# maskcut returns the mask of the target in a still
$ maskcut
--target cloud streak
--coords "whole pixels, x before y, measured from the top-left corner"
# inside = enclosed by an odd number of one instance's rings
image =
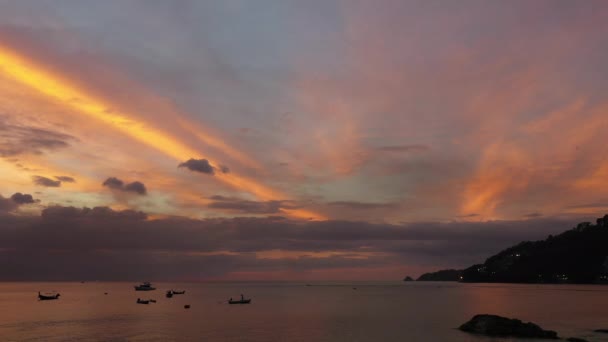
[[[99,98],[75,86],[63,78],[50,72],[33,61],[4,46],[0,46],[0,65],[4,74],[9,76],[41,94],[60,102],[67,107],[83,115],[93,118],[118,131],[176,160],[181,161],[191,156],[199,154],[195,149],[149,123],[137,120],[136,116],[114,109],[112,104]],[[217,179],[237,189],[249,192],[262,199],[269,200],[286,197],[279,192],[251,179],[231,173],[223,173]],[[285,210],[284,213],[297,217],[310,217],[322,220],[322,215],[310,212],[302,212],[295,210]],[[222,167],[214,162],[208,161],[213,168]]]
[[[32,177],[34,184],[45,187],[60,187],[62,182],[58,180],[54,180],[43,176],[34,176]]]
[[[70,142],[74,140],[72,136],[62,133],[32,126],[20,124],[9,124],[6,115],[0,115],[0,157],[12,157],[24,154],[32,154],[37,155],[42,153],[66,148],[70,146]]]

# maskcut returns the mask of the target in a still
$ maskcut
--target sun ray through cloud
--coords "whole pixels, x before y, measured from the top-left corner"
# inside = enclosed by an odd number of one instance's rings
[[[67,81],[45,70],[41,67],[5,47],[0,47],[0,66],[2,71],[24,84],[40,92],[81,113],[99,120],[144,144],[149,146],[173,158],[177,161],[182,161],[201,154],[197,150],[186,145],[168,134],[145,123],[130,118],[128,114],[112,111],[112,105],[95,98],[81,90],[73,86]],[[230,173],[230,174],[217,174],[218,179],[236,188],[253,194],[262,199],[283,199],[288,196],[250,179]],[[300,212],[296,210],[291,210],[287,213],[323,220],[324,216],[309,212]],[[212,167],[221,168],[220,164],[211,161]]]

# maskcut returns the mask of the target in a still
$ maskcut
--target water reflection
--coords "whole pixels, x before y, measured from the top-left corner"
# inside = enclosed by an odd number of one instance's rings
[[[395,283],[315,284],[333,286],[305,286],[299,283],[221,283],[199,284],[156,284],[159,290],[147,292],[145,296],[157,300],[157,304],[137,305],[134,300],[142,294],[133,290],[131,283],[1,283],[0,288],[0,334],[10,340],[29,340],[62,341],[68,338],[83,341],[115,340],[120,341],[198,341],[202,340],[225,341],[404,341],[440,340],[445,341],[491,341],[486,338],[465,334],[454,329],[477,313],[491,313],[533,321],[566,337],[577,336],[596,341],[607,340],[606,336],[593,334],[592,329],[606,328],[604,319],[608,313],[608,291],[602,286],[518,285],[492,285],[445,283]],[[39,302],[35,296],[40,289],[55,289],[63,294],[60,300]],[[241,293],[254,299],[251,305],[226,305],[225,300]],[[183,288],[187,294],[165,299],[165,289]],[[185,304],[193,306],[185,311]]]

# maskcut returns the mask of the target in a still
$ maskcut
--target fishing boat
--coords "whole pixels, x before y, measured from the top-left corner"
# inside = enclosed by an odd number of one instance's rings
[[[240,300],[229,300],[228,303],[231,304],[249,304],[251,301],[251,299],[242,299]]]
[[[166,297],[168,298],[172,298],[173,294],[173,291],[170,290],[166,292]]]
[[[185,290],[179,291],[172,290],[172,293],[176,295],[183,294],[185,294],[186,291]]]
[[[251,301],[251,299],[245,299],[243,294],[241,294],[241,299],[239,300],[233,300],[231,297],[228,301],[229,304],[249,304]]]
[[[148,304],[151,302],[148,300],[143,300],[139,298],[138,297],[136,303],[139,304]]]
[[[152,286],[153,285],[149,282],[144,282],[143,284],[137,285],[134,286],[136,292],[137,291],[149,291],[156,290],[156,288]]]
[[[40,293],[40,290],[38,293],[38,299],[41,300],[54,300],[59,299],[60,294],[59,293],[53,294],[48,294],[44,295]]]

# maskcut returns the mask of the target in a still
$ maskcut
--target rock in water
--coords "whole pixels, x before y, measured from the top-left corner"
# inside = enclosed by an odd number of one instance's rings
[[[469,321],[459,327],[460,330],[467,332],[492,336],[505,336],[525,338],[533,338],[558,339],[556,331],[544,330],[536,324],[530,322],[526,323],[516,319],[511,319],[495,315],[482,314],[475,316]]]

